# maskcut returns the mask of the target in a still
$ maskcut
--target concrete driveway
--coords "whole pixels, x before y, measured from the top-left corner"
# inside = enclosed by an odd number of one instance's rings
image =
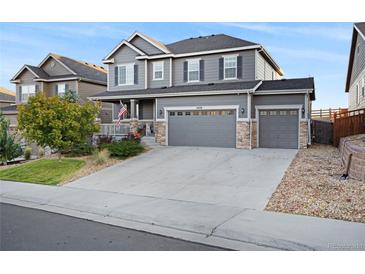
[[[222,148],[183,147],[167,147],[157,149],[135,158],[96,173],[67,185],[71,187],[92,190],[96,190],[141,196],[167,199],[171,200],[202,203],[241,208],[245,208],[262,210],[280,182],[283,175],[296,153],[296,150],[276,149],[265,149],[245,150]]]

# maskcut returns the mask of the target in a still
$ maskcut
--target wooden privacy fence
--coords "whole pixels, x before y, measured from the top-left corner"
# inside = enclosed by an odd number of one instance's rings
[[[333,121],[334,119],[335,114],[339,114],[347,112],[349,110],[346,108],[331,108],[327,109],[323,109],[313,110],[311,112],[311,116],[312,120],[318,120]]]
[[[358,134],[365,134],[365,109],[361,109],[359,110],[350,111],[343,113],[337,113],[334,115],[333,132],[333,145],[338,147],[340,138]]]

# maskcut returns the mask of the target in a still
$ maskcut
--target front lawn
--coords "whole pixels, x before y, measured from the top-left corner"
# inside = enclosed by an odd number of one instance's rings
[[[0,170],[0,179],[4,180],[26,182],[43,184],[48,185],[55,185],[64,181],[71,177],[74,173],[80,169],[85,165],[85,161],[81,160],[73,159],[42,159],[40,160],[32,161],[28,163],[13,167],[11,167]]]

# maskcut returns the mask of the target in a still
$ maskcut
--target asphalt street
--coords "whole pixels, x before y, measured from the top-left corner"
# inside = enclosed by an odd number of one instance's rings
[[[101,250],[140,251],[213,251],[224,250],[220,248],[204,245],[158,235],[105,224],[49,212],[7,204],[0,202],[0,231],[1,237],[0,246],[0,250],[19,250],[26,251],[30,250],[47,251],[55,250],[60,251],[74,250],[81,251]]]

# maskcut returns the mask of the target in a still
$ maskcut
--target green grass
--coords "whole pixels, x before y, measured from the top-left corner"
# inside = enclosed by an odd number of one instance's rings
[[[0,179],[4,180],[24,182],[35,183],[47,185],[55,185],[62,182],[74,174],[74,173],[85,165],[85,161],[73,159],[42,159],[40,160],[32,161],[28,163],[14,167],[7,168],[0,171]]]

